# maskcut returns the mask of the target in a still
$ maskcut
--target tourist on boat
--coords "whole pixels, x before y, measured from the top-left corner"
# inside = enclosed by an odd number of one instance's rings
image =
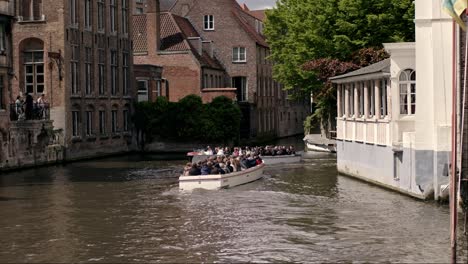
[[[211,175],[211,172],[213,168],[213,166],[212,162],[206,162],[208,163],[204,163],[201,169],[201,175]]]
[[[196,176],[201,175],[201,171],[199,167],[196,163],[193,163],[191,169],[189,171],[189,176]]]
[[[221,147],[216,149],[219,149],[217,150],[217,154],[215,155],[221,156],[226,155],[224,153],[224,149]]]
[[[208,146],[204,153],[206,155],[213,155],[213,150],[209,147],[211,146]]]
[[[190,175],[190,171],[192,168],[192,163],[187,163],[185,167],[184,166],[184,170],[183,174],[184,176],[188,176]]]

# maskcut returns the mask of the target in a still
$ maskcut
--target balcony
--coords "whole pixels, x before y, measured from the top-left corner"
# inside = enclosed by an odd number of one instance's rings
[[[33,106],[32,110],[27,111],[25,105],[20,106],[22,107],[17,107],[15,103],[11,104],[10,105],[10,120],[15,122],[18,121],[39,121],[43,120],[48,121],[50,120],[50,105],[48,104],[42,104],[40,105],[36,103],[33,104]]]
[[[14,4],[13,0],[0,0],[0,15],[14,16]]]

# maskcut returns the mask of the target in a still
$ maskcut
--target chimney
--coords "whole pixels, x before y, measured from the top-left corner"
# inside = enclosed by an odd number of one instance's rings
[[[159,51],[160,49],[160,4],[159,0],[148,0],[145,5],[147,20],[147,24],[148,44],[148,48],[153,51]]]
[[[202,55],[203,49],[202,41],[201,37],[188,37],[187,39],[192,47],[197,51],[199,55]]]
[[[212,41],[202,41],[202,49],[203,51],[208,53],[211,58],[215,57],[214,56],[213,43]]]

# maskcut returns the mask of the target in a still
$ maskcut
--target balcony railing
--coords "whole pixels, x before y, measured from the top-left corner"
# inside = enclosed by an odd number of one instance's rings
[[[14,13],[14,5],[13,0],[0,0],[0,15],[5,15],[12,16],[16,15]]]
[[[10,120],[13,121],[17,121],[40,120],[49,120],[50,118],[50,105],[46,103],[44,104],[40,104],[34,103],[32,109],[28,109],[25,104],[18,106],[14,103],[10,105]]]

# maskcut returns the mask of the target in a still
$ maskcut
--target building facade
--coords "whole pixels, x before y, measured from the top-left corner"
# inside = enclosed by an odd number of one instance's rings
[[[441,2],[435,0],[429,4],[422,0],[416,0],[416,43],[402,43],[384,44],[385,49],[392,55],[389,59],[370,66],[332,79],[338,86],[337,148],[338,170],[343,173],[396,190],[421,199],[427,199],[433,195],[437,199],[442,196],[447,184],[450,170],[452,86],[452,21],[441,9]]]
[[[310,112],[307,101],[296,102],[288,100],[282,85],[274,80],[272,70],[273,64],[268,58],[270,52],[269,47],[263,32],[263,11],[250,11],[246,6],[242,7],[234,0],[223,1],[209,0],[198,1],[186,0],[180,0],[174,1],[164,0],[171,3],[165,4],[170,11],[188,19],[204,39],[208,39],[213,42],[215,55],[226,70],[231,86],[237,89],[237,100],[240,104],[244,115],[242,127],[244,137],[270,136],[283,137],[303,133],[303,121]]]
[[[131,19],[133,3],[129,0],[16,0],[15,19],[12,31],[14,77],[12,81],[12,92],[13,96],[31,94],[35,100],[43,93],[50,106],[50,116],[55,132],[65,150],[65,159],[70,160],[128,151],[131,147],[132,133],[131,118],[133,99],[136,95],[134,88]]]
[[[177,101],[190,94],[195,94],[201,96],[204,102],[209,102],[218,95],[223,95],[233,99],[235,95],[235,90],[226,86],[226,72],[214,56],[212,42],[204,41],[189,21],[182,17],[169,12],[161,12],[159,0],[137,1],[135,6],[133,19],[134,35],[134,57],[136,65],[162,65],[162,78],[161,82],[165,87],[164,92],[150,91],[148,93],[166,97],[171,101]],[[139,90],[144,84],[144,80],[137,80],[140,86]],[[155,96],[149,99],[155,100]]]

